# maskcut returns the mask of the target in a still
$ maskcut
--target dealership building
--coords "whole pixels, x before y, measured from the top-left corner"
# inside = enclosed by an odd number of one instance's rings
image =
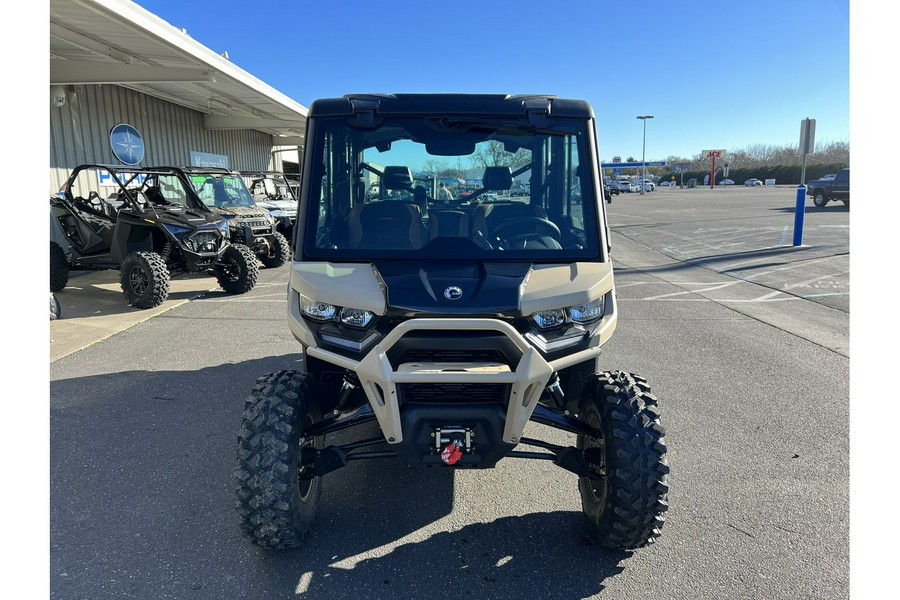
[[[219,166],[235,170],[273,170],[296,173],[302,151],[307,108],[228,61],[227,52],[217,53],[191,38],[186,30],[173,26],[129,0],[49,0],[50,103],[50,194],[55,194],[76,165],[89,164],[144,167],[162,165]]]

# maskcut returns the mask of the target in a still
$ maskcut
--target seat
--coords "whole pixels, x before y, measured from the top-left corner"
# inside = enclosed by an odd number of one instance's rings
[[[162,193],[159,187],[153,186],[146,188],[145,193],[148,200],[153,204],[166,205],[170,204],[165,198]]]
[[[433,240],[438,237],[468,237],[470,221],[468,216],[464,211],[448,210],[435,210],[429,212],[429,239]]]
[[[422,245],[424,230],[418,208],[412,204],[387,200],[358,205],[351,210],[348,216],[348,241],[350,248],[369,249],[420,249]]]
[[[413,184],[413,177],[410,168],[406,166],[386,166],[383,171],[382,180],[382,187],[387,190],[400,190],[411,191]]]
[[[512,186],[512,177],[510,167],[504,166],[490,166],[485,168],[482,178],[482,187],[486,190],[492,190],[496,191],[509,190]]]

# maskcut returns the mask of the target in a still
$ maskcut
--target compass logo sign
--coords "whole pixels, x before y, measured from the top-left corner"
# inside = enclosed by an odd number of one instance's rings
[[[113,153],[118,160],[127,165],[138,165],[144,157],[144,142],[139,132],[132,125],[121,123],[113,127],[110,133],[110,143]]]

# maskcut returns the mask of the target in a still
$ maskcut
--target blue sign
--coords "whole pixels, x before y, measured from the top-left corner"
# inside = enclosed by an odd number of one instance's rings
[[[666,166],[666,161],[649,161],[645,162],[630,162],[608,163],[602,163],[601,166],[603,168],[626,168],[648,166]]]
[[[119,171],[116,178],[106,169],[98,169],[98,184],[102,187],[117,187],[116,180],[123,186],[130,185],[142,185],[147,178],[147,174],[137,174],[124,171]]]
[[[138,165],[144,157],[144,142],[139,132],[132,125],[121,123],[113,127],[110,133],[110,143],[113,153],[118,160],[127,165]]]
[[[229,156],[190,150],[190,154],[191,166],[208,168],[212,167],[229,169]]]

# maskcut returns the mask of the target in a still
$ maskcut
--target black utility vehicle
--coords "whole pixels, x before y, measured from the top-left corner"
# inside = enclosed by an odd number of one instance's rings
[[[163,169],[120,169],[103,165],[82,165],[75,168],[57,195],[50,198],[51,215],[60,228],[67,247],[50,241],[50,291],[60,291],[67,285],[70,269],[87,270],[119,269],[122,289],[129,304],[142,309],[158,306],[168,298],[170,274],[180,272],[204,272],[214,275],[223,289],[230,293],[245,293],[254,287],[258,272],[256,257],[246,246],[228,243],[228,223],[190,195],[173,172]]]
[[[267,210],[276,221],[276,228],[287,240],[291,240],[297,216],[298,198],[294,191],[297,182],[290,179],[280,172],[272,171],[242,171],[241,175],[250,181],[249,188],[256,205]]]
[[[199,202],[228,221],[229,235],[233,243],[246,245],[254,252],[265,267],[274,268],[282,266],[290,257],[290,245],[284,235],[277,230],[277,222],[266,209],[256,204],[240,173],[221,168],[201,167],[165,167],[179,174],[191,195]]]
[[[600,544],[616,548],[638,548],[658,539],[668,505],[667,450],[657,402],[644,377],[608,368],[609,358],[600,352],[617,325],[617,308],[594,115],[587,102],[540,95],[355,95],[315,101],[309,109],[299,218],[288,295],[288,327],[302,347],[303,364],[260,377],[247,400],[238,437],[236,476],[239,521],[244,537],[264,548],[298,547],[315,517],[323,476],[354,461],[394,457],[398,462],[381,462],[377,467],[395,469],[408,465],[454,469],[486,469],[505,459],[548,460],[576,475],[587,525]],[[415,185],[413,174],[429,168],[439,181],[450,178],[462,167],[481,168],[481,184],[463,199],[436,199]],[[576,444],[567,446],[524,435],[529,421],[576,435]],[[374,421],[381,434],[347,443],[348,429]],[[531,182],[523,196],[504,195],[525,177]],[[368,193],[376,176],[382,188],[376,198]]]

